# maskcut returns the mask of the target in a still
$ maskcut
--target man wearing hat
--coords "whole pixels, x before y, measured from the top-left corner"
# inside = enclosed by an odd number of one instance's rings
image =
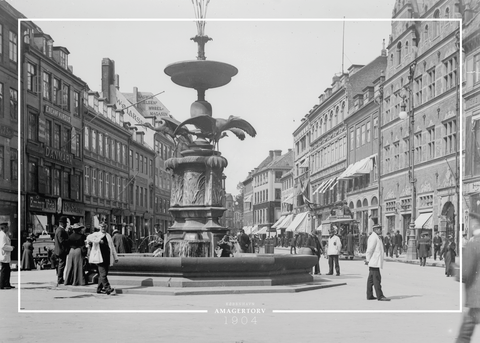
[[[0,278],[0,289],[11,289],[15,287],[10,284],[10,278],[11,270],[10,266],[11,256],[11,251],[13,250],[13,246],[11,246],[11,242],[8,236],[9,227],[8,223],[4,222],[5,223],[0,223],[0,261],[1,265]]]
[[[330,237],[328,238],[326,252],[328,256],[329,272],[325,275],[333,275],[334,264],[335,266],[336,275],[340,276],[339,255],[341,251],[342,245],[340,238],[336,235],[337,233],[337,229],[334,225],[334,227],[330,229],[329,234],[330,232]]]
[[[240,232],[237,239],[239,244],[242,251],[242,253],[247,253],[250,245],[250,240],[248,236],[245,232],[244,229],[240,229],[239,232]]]
[[[64,272],[66,263],[66,259],[68,252],[68,233],[66,232],[67,218],[68,217],[62,216],[59,221],[59,225],[55,233],[54,240],[55,247],[54,248],[54,252],[57,257],[57,263],[58,261],[57,270],[57,284],[64,284]]]
[[[378,224],[373,226],[373,230],[372,234],[368,238],[366,255],[365,260],[365,264],[369,266],[369,275],[367,281],[367,300],[373,300],[378,299],[378,301],[390,301],[390,299],[385,297],[382,290],[381,283],[381,278],[380,269],[383,268],[384,256],[384,251],[383,244],[379,236],[382,234],[382,226]],[[373,296],[373,286],[375,289],[376,297]]]
[[[426,264],[426,259],[429,255],[430,249],[430,241],[427,237],[427,233],[422,233],[421,238],[418,240],[416,248],[418,253],[418,256],[420,260],[420,266],[425,266]]]

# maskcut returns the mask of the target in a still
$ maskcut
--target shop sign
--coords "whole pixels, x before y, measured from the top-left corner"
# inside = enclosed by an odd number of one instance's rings
[[[53,199],[46,199],[45,198],[44,203],[43,211],[48,212],[55,213],[57,208],[56,203],[57,202]]]
[[[73,155],[47,146],[45,149],[45,157],[48,158],[62,162],[67,164],[72,165],[73,161]]]
[[[67,122],[67,123],[71,124],[71,118],[70,116],[51,107],[46,105],[45,108],[45,113],[47,113],[60,119]]]
[[[467,191],[467,193],[471,194],[472,193],[479,193],[480,191],[480,182],[475,182],[471,183],[465,184]]]
[[[29,209],[32,210],[43,210],[45,201],[45,199],[40,197],[37,195],[35,196],[29,196]]]
[[[0,125],[0,135],[5,137],[9,139],[13,138],[14,134],[14,133],[13,129],[8,126],[4,125]]]
[[[82,204],[71,202],[64,201],[63,204],[63,214],[72,215],[78,215],[83,216],[84,214],[84,209],[83,204]]]

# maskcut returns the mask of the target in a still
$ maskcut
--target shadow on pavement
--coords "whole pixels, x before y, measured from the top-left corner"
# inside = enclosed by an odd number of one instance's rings
[[[409,298],[420,297],[424,297],[421,295],[400,295],[396,296],[389,296],[387,297],[393,300],[399,300]]]

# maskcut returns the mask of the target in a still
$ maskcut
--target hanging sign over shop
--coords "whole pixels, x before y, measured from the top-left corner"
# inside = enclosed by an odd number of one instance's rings
[[[58,118],[70,124],[71,124],[71,118],[70,116],[51,107],[46,105],[45,108],[45,113],[49,114]]]
[[[45,157],[71,165],[72,165],[73,161],[73,155],[47,146],[45,149]]]
[[[84,216],[84,205],[82,204],[72,202],[64,201],[63,204],[63,214],[70,215]]]

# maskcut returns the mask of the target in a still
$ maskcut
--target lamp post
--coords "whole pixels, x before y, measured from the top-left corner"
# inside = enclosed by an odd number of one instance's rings
[[[408,75],[409,82],[406,88],[408,92],[409,114],[406,110],[405,95],[401,107],[401,111],[399,114],[399,119],[405,120],[408,116],[409,120],[409,138],[408,142],[409,156],[409,181],[411,185],[412,200],[411,201],[411,215],[409,227],[408,238],[407,260],[413,260],[417,258],[416,247],[416,234],[415,229],[416,207],[416,188],[415,169],[414,148],[415,150],[414,141],[414,116],[413,91],[413,79],[417,62],[413,62],[409,68],[409,77]]]

